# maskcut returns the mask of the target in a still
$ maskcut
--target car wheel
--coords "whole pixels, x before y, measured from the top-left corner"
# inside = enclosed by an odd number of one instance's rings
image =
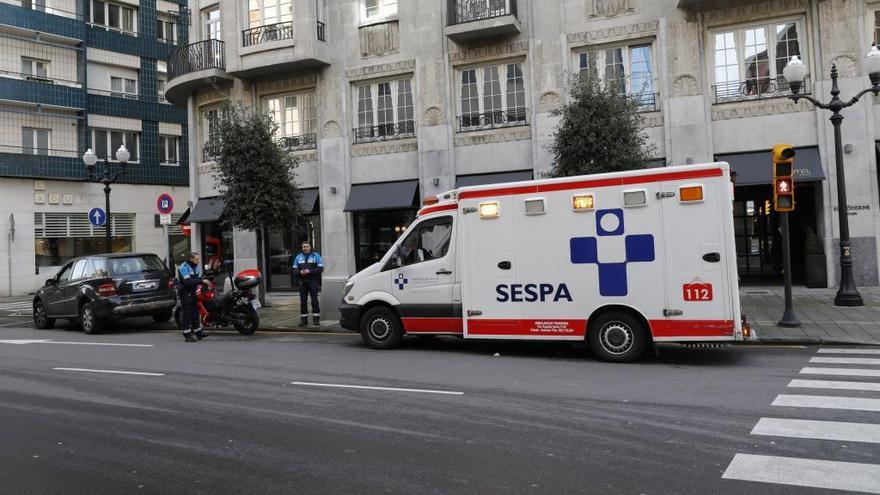
[[[152,315],[154,322],[159,323],[165,323],[171,320],[173,316],[173,312],[170,310],[168,310],[160,313],[156,313]]]
[[[89,302],[85,302],[80,309],[80,317],[79,319],[81,327],[86,334],[95,334],[100,332],[102,323],[95,313],[92,304]]]
[[[374,349],[390,349],[399,345],[403,338],[403,334],[400,321],[396,313],[389,308],[382,306],[377,306],[367,311],[361,319],[361,332],[364,343],[368,346]]]
[[[50,329],[54,327],[55,322],[55,318],[49,318],[43,302],[39,300],[34,303],[33,310],[33,319],[35,328],[40,329]]]
[[[642,321],[627,313],[614,311],[602,314],[590,321],[587,338],[592,353],[600,360],[611,362],[633,362],[639,360],[646,350],[650,333]]]

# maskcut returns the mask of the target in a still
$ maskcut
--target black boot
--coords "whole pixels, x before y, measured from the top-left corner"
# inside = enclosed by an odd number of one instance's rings
[[[204,329],[200,329],[194,332],[194,333],[197,340],[201,340],[209,336],[210,335],[203,330]]]
[[[320,316],[318,315],[313,315],[313,322],[314,326],[320,326]]]
[[[299,326],[300,327],[302,328],[307,327],[308,323],[308,316],[301,316]]]
[[[186,342],[197,342],[198,340],[193,334],[191,331],[189,332],[184,332],[183,335],[185,339]]]

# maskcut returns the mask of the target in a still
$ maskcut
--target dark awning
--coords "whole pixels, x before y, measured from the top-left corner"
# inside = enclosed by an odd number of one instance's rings
[[[222,198],[202,198],[197,201],[189,215],[188,220],[191,223],[205,223],[219,220],[224,210],[224,203]]]
[[[314,214],[316,209],[319,195],[319,190],[316,188],[312,188],[308,189],[300,189],[300,196],[299,207],[303,214],[308,215]]]
[[[178,220],[176,223],[179,225],[188,224],[189,222],[189,216],[191,212],[191,208],[188,207]]]
[[[524,170],[520,171],[516,171],[485,174],[462,175],[456,177],[456,188],[471,186],[494,184],[510,182],[528,181],[534,178],[532,170]]]
[[[353,184],[343,211],[349,212],[379,210],[412,209],[417,207],[418,180],[363,184]]]
[[[736,186],[772,184],[772,170],[771,151],[765,151],[716,155],[716,161],[723,161],[728,162],[736,173]],[[809,147],[807,148],[796,148],[795,165],[795,180],[801,182],[820,181],[825,179],[818,147]]]

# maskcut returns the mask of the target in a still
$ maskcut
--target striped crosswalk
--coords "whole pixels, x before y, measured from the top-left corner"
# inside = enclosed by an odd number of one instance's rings
[[[880,416],[876,416],[876,422],[865,422],[865,413],[880,413],[880,349],[840,348],[821,348],[809,363],[829,366],[810,366],[802,368],[799,374],[804,376],[791,380],[788,385],[790,393],[777,395],[771,405],[780,408],[780,414],[760,419],[751,431],[752,435],[775,437],[774,445],[783,447],[798,438],[823,442],[839,442],[844,451],[847,444],[880,444]],[[880,494],[880,455],[876,459],[877,463],[848,462],[844,459],[778,456],[739,452],[735,455],[722,476],[724,479],[835,490]],[[800,418],[782,418],[785,411],[802,413]],[[826,410],[826,419],[806,419],[802,416],[817,415]],[[833,412],[836,421],[828,421],[827,416]]]
[[[3,303],[0,303],[0,312],[4,313],[23,314],[32,314],[32,301],[19,301]]]

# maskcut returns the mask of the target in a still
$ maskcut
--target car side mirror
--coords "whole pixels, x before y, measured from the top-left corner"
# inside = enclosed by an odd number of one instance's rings
[[[57,285],[58,281],[58,280],[54,278],[50,278],[45,281],[45,285],[48,286],[52,286]]]

